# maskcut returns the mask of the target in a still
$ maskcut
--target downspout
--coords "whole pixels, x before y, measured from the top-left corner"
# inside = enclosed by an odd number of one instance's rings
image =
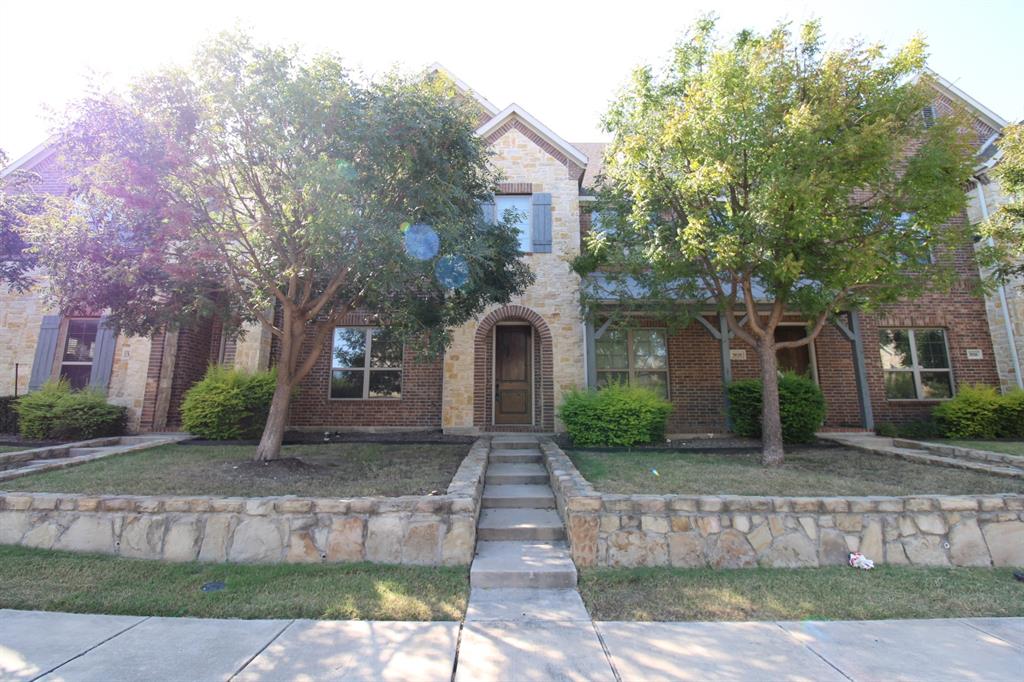
[[[1024,378],[1021,374],[1021,367],[1018,355],[1014,333],[1004,285],[1001,282],[998,286],[998,293],[1003,315],[1003,320],[1010,352],[1010,356],[1014,371],[1016,384],[1019,388],[1024,389]],[[981,213],[982,221],[988,221],[989,215],[982,185],[979,179],[975,178],[975,188]],[[988,241],[989,246],[994,246],[994,240],[989,236]]]

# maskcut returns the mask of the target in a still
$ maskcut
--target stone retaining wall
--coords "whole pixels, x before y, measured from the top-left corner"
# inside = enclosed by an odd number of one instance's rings
[[[844,564],[850,551],[859,551],[878,563],[938,566],[1024,566],[1024,495],[869,497],[783,497],[647,495],[616,495],[596,492],[557,445],[548,441],[541,443],[558,506],[564,518],[574,561],[581,567],[617,567],[658,566],[736,568],[756,566],[797,567]]]
[[[368,561],[372,562],[430,565],[468,565],[472,560],[489,443],[481,438],[471,448],[444,495],[338,499],[293,497],[233,498],[162,496],[99,496],[72,494],[0,492],[0,543],[53,549],[114,554],[129,557],[180,562],[187,561],[277,563]]]

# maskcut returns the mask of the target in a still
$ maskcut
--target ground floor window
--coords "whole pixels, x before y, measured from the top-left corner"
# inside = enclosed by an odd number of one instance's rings
[[[953,394],[953,383],[946,338],[944,330],[919,328],[915,329],[879,329],[880,354],[887,398],[894,400],[934,400],[951,398]]]
[[[68,381],[72,389],[83,389],[88,387],[91,378],[96,342],[99,326],[99,318],[73,318],[68,320],[66,333],[59,371],[59,377]]]
[[[401,340],[385,329],[365,327],[339,327],[334,330],[331,361],[330,399],[394,399],[401,398],[403,346]]]
[[[596,362],[598,386],[604,386],[613,383],[622,383],[650,388],[664,398],[668,398],[668,358],[666,334],[665,329],[609,329],[596,340]]]

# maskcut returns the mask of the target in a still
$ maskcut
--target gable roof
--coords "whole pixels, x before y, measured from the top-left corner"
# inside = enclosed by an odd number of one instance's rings
[[[498,107],[485,98],[439,63],[435,62],[426,69],[426,75],[441,74],[453,83],[459,92],[475,100],[486,112],[492,116],[496,115],[499,111]]]
[[[609,143],[602,142],[588,142],[584,143],[578,142],[572,144],[586,155],[589,161],[586,167],[584,175],[581,183],[583,188],[588,188],[593,187],[598,176],[603,172],[604,162],[604,152]]]
[[[932,79],[939,90],[948,96],[959,100],[968,106],[973,112],[977,116],[994,129],[999,131],[1010,123],[976,100],[952,83],[933,70],[926,67],[923,72]]]
[[[585,168],[588,163],[587,155],[559,136],[533,116],[518,104],[513,103],[497,114],[478,128],[476,132],[480,136],[486,138],[507,123],[514,122],[520,122],[534,133],[554,147],[578,165]]]
[[[56,152],[56,146],[57,136],[54,135],[8,165],[0,170],[0,178],[6,177],[15,171],[21,169],[29,170]]]

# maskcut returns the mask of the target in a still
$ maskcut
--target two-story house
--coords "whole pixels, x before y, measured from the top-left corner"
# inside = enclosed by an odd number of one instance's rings
[[[725,387],[731,379],[758,376],[756,352],[730,336],[713,310],[683,330],[671,330],[656,320],[640,319],[630,328],[610,328],[600,319],[585,321],[580,308],[580,278],[571,272],[566,261],[581,252],[582,236],[591,227],[591,186],[601,167],[602,143],[569,143],[516,103],[500,109],[436,65],[480,111],[478,134],[487,141],[504,179],[487,211],[499,214],[512,207],[521,215],[520,238],[524,258],[536,274],[536,284],[510,304],[490,310],[456,330],[443,358],[419,361],[413,349],[391,340],[369,312],[354,313],[341,325],[291,403],[290,426],[300,429],[323,430],[371,429],[400,430],[440,429],[452,433],[561,431],[556,409],[566,391],[613,380],[648,385],[672,401],[670,434],[726,432]],[[820,384],[828,405],[827,429],[855,429],[925,417],[936,401],[951,397],[962,383],[999,383],[984,300],[969,289],[978,276],[970,243],[956,253],[963,284],[952,291],[898,304],[872,316],[847,313],[809,346],[781,354],[781,366],[807,373]],[[275,350],[267,331],[254,326],[239,340],[225,339],[216,321],[206,320],[147,338],[113,337],[97,317],[65,318],[45,309],[38,290],[25,295],[0,290],[0,393],[23,392],[57,376],[107,391],[110,401],[129,406],[132,428],[145,431],[177,428],[183,394],[215,361],[253,370],[271,365]],[[9,167],[34,171],[43,177],[42,191],[65,192],[54,148],[44,144]],[[796,338],[807,332],[802,319],[788,315],[779,337]],[[992,121],[976,117],[978,148],[996,132]],[[945,93],[938,92],[935,107],[941,110]]]

